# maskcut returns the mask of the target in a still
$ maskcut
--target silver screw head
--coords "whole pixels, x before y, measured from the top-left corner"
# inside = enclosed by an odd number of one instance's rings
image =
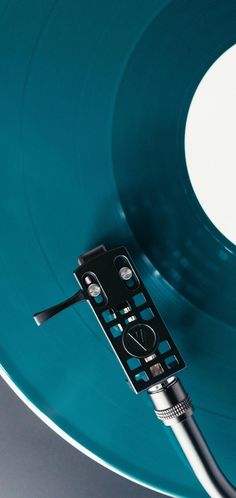
[[[120,277],[124,280],[128,280],[132,278],[132,270],[128,267],[122,267],[119,271],[119,273]]]
[[[98,284],[94,283],[93,283],[88,286],[88,290],[89,294],[93,297],[96,297],[100,295],[101,293],[101,289]]]

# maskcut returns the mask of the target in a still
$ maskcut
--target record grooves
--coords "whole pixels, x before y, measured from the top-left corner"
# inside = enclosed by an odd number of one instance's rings
[[[151,0],[147,2],[134,0],[47,2],[13,1],[9,4],[2,0],[0,4],[1,18],[1,147],[1,281],[2,325],[0,339],[0,356],[3,372],[32,404],[63,430],[73,444],[115,470],[143,484],[176,496],[202,497],[202,492],[191,473],[175,452],[148,407],[148,399],[144,396],[138,400],[127,388],[123,375],[101,336],[99,328],[83,304],[48,323],[43,330],[36,329],[31,317],[36,309],[75,293],[68,268],[75,267],[77,255],[101,243],[111,247],[126,245],[134,257],[137,267],[152,298],[156,304],[188,366],[181,375],[200,409],[200,421],[215,453],[219,455],[228,478],[233,479],[235,471],[236,424],[235,361],[236,325],[234,284],[236,272],[235,248],[212,225],[198,204],[187,174],[184,150],[184,132],[189,105],[199,82],[212,63],[236,41],[236,2],[229,0],[173,1]],[[156,445],[162,449],[161,459],[157,460]]]

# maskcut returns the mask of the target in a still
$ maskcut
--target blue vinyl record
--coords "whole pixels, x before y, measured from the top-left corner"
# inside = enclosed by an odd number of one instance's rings
[[[79,289],[72,275],[78,255],[102,243],[108,247],[127,246],[147,287],[187,364],[187,368],[180,376],[190,393],[197,410],[197,418],[212,450],[229,479],[235,478],[236,446],[236,392],[235,388],[236,316],[235,280],[236,274],[235,247],[212,224],[197,201],[188,176],[184,148],[184,132],[189,105],[200,80],[215,60],[236,41],[236,0],[100,0],[34,0],[0,0],[1,130],[1,210],[1,312],[0,357],[3,376],[32,409],[72,444],[110,468],[142,484],[175,496],[198,498],[205,495],[169,432],[156,419],[147,395],[136,396],[127,386],[123,373],[87,304],[76,305],[38,329],[32,318],[33,313],[67,297]]]

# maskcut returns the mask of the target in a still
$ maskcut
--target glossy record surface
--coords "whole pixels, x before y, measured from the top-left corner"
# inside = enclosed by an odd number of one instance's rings
[[[0,360],[4,371],[30,402],[72,438],[71,442],[82,446],[118,471],[146,485],[176,496],[199,498],[204,494],[169,434],[156,420],[147,395],[135,396],[127,386],[123,373],[88,306],[84,303],[66,311],[40,328],[34,325],[31,314],[74,293],[78,289],[72,275],[78,255],[100,243],[113,247],[126,244],[146,285],[189,367],[180,375],[197,408],[198,419],[213,451],[230,479],[235,477],[236,441],[235,348],[236,344],[235,283],[236,267],[235,248],[213,227],[196,200],[187,175],[184,150],[184,132],[187,113],[194,92],[201,78],[216,58],[236,41],[236,5],[234,1],[106,1],[4,1],[0,2],[1,130],[1,288]]]

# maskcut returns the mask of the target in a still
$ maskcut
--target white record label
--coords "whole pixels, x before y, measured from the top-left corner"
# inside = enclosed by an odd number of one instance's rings
[[[207,215],[220,232],[236,245],[236,44],[223,54],[209,69],[201,81],[193,97],[188,114],[185,133],[185,151],[188,171],[192,186],[200,204]]]

